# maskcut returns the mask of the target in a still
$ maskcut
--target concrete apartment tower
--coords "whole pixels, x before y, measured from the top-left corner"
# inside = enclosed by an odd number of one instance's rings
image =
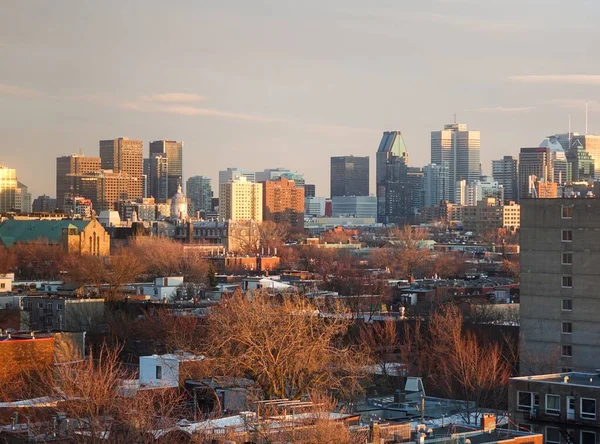
[[[259,222],[263,220],[263,184],[250,182],[244,177],[240,177],[239,179],[220,184],[219,193],[219,218],[223,220],[231,220],[235,221],[254,220]]]
[[[143,188],[143,141],[139,140],[131,140],[126,137],[122,137],[114,140],[101,140],[99,143],[99,150],[101,161],[101,168],[104,170],[111,170],[115,173],[126,173],[130,176],[137,179],[132,185],[133,189],[129,190],[128,195],[129,199],[143,198],[142,186]]]
[[[520,266],[520,290],[521,374],[528,374],[543,371],[596,371],[600,366],[600,323],[598,319],[600,311],[600,299],[597,294],[600,283],[598,268],[600,261],[600,199],[567,199],[558,198],[554,199],[521,199]],[[540,363],[554,365],[554,368],[538,368]]]
[[[454,203],[456,183],[462,180],[469,182],[478,180],[481,175],[480,156],[480,131],[469,131],[466,124],[451,123],[445,125],[443,131],[431,131],[431,162],[440,165],[448,165],[449,177],[449,197]]]
[[[56,202],[57,206],[60,211],[66,211],[66,197],[71,195],[76,194],[75,185],[75,176],[96,172],[101,169],[101,157],[92,157],[75,154],[65,156],[57,157],[56,162]]]

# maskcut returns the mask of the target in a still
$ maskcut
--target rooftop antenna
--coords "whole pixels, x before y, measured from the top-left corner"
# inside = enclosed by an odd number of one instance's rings
[[[585,133],[587,136],[588,132],[588,101],[586,101],[585,104]]]
[[[454,114],[454,124],[456,124],[457,123],[456,114],[455,112]]]

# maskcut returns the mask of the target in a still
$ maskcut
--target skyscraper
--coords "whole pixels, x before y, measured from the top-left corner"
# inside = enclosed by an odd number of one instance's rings
[[[376,188],[378,215],[378,222],[385,223],[386,217],[386,183],[388,172],[388,161],[395,158],[402,159],[405,165],[408,165],[408,153],[401,131],[387,131],[384,132],[376,154]]]
[[[211,186],[211,180],[208,176],[196,175],[187,179],[186,184],[186,195],[192,202],[194,212],[199,212],[203,213],[210,212],[212,209],[211,201],[213,197],[213,192]]]
[[[571,139],[571,143],[570,150],[582,149],[589,153],[594,161],[595,168],[594,179],[600,179],[600,135],[584,135],[574,134]]]
[[[315,197],[316,195],[316,188],[314,184],[305,184],[304,186],[305,198],[311,197]]]
[[[99,144],[99,149],[101,161],[101,168],[104,170],[111,170],[115,173],[126,173],[137,180],[131,181],[131,185],[136,188],[128,191],[128,195],[130,199],[142,198],[143,172],[143,141],[139,140],[131,140],[126,137],[111,140],[101,140]]]
[[[281,177],[277,180],[269,180],[263,183],[263,219],[266,221],[288,224],[292,230],[301,232],[304,228],[304,191],[302,187],[297,187],[293,180]]]
[[[423,206],[428,207],[439,205],[441,201],[450,201],[449,190],[449,173],[447,164],[444,165],[430,164],[423,167],[423,179],[424,199]]]
[[[23,213],[32,213],[32,195],[28,191],[28,187],[21,182],[17,181],[17,185],[15,197],[15,209]]]
[[[154,197],[157,203],[165,203],[171,196],[169,193],[169,159],[163,154],[156,153],[151,155],[149,159],[147,159],[148,167],[148,189],[149,197]]]
[[[535,148],[521,148],[519,156],[519,199],[531,197],[532,187],[531,176],[535,176],[534,181],[554,182],[554,174],[552,166],[550,151],[549,147],[539,147]]]
[[[262,184],[250,182],[244,177],[240,177],[239,179],[220,184],[219,195],[219,218],[223,220],[249,220],[262,221],[263,217],[263,199]]]
[[[120,201],[125,201],[139,198],[139,196],[131,196],[132,190],[135,192],[140,189],[139,180],[123,171],[116,173],[110,170],[102,170],[85,174],[72,175],[75,192],[80,196],[92,201],[93,209],[98,213],[104,210],[117,210]]]
[[[448,164],[450,185],[449,196],[454,200],[456,183],[461,180],[466,180],[467,183],[478,179],[481,175],[480,160],[480,131],[468,131],[466,124],[451,123],[445,125],[443,131],[431,131],[431,162],[440,165]]]
[[[161,140],[150,142],[149,147],[149,157],[151,158],[155,155],[160,155],[168,160],[167,185],[166,193],[169,198],[175,194],[178,188],[178,185],[182,183],[183,177],[183,142],[168,140]]]
[[[65,156],[57,157],[56,162],[56,205],[60,211],[65,211],[66,198],[72,197],[75,191],[73,179],[74,175],[80,175],[95,172],[101,170],[101,161],[100,157],[92,157],[74,154]]]
[[[513,201],[517,203],[519,199],[518,170],[518,160],[510,156],[504,156],[501,160],[492,160],[492,173],[493,179],[503,186],[504,190],[504,198],[505,202]]]
[[[337,157],[331,157],[331,191],[330,189],[331,196],[369,196],[369,157],[341,156]]]
[[[391,156],[387,162],[386,179],[383,185],[384,197],[384,214],[378,214],[378,220],[383,223],[388,224],[403,224],[412,223],[417,212],[417,209],[423,206],[423,173],[420,168],[410,167],[406,164],[406,157]],[[378,204],[378,213],[380,208]]]
[[[12,211],[15,209],[16,203],[17,181],[16,170],[12,168],[9,168],[0,164],[0,213]]]

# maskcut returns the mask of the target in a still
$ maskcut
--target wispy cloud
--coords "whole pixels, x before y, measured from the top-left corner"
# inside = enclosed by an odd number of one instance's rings
[[[191,93],[162,93],[160,94],[155,94],[147,96],[143,96],[141,99],[146,101],[160,103],[189,103],[200,102],[204,100],[204,97],[200,95]]]
[[[24,88],[16,85],[0,84],[0,95],[6,95],[25,98],[38,98],[43,96],[42,92],[32,89]]]
[[[532,111],[533,107],[509,107],[497,106],[495,107],[483,107],[475,109],[475,111],[485,113],[520,113]]]
[[[136,111],[158,113],[173,114],[187,116],[211,116],[232,119],[260,122],[264,123],[282,121],[282,119],[273,118],[255,115],[240,113],[225,111],[212,108],[207,108],[195,106],[185,105],[157,103],[142,100],[121,103],[120,107],[124,109]]]
[[[592,74],[563,74],[559,75],[555,74],[544,74],[540,75],[523,75],[509,76],[509,80],[514,82],[532,84],[558,84],[581,85],[600,85],[600,75]]]

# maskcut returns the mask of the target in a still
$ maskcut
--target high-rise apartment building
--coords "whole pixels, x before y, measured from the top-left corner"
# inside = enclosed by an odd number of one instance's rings
[[[230,182],[231,181],[235,181],[243,177],[246,178],[246,182],[256,183],[256,174],[255,172],[239,168],[228,168],[225,170],[219,171],[219,185]]]
[[[376,155],[376,190],[378,214],[377,221],[381,223],[385,223],[386,217],[386,184],[388,169],[388,162],[398,158],[404,160],[404,164],[408,166],[408,153],[401,131],[387,131],[383,133]]]
[[[533,189],[536,181],[547,182],[554,182],[554,173],[552,165],[550,149],[547,147],[539,147],[535,148],[521,148],[519,156],[519,195],[520,199],[533,197]]]
[[[17,181],[16,170],[12,168],[9,168],[0,164],[0,213],[12,211],[15,209],[16,205]]]
[[[65,211],[65,207],[66,199],[74,196],[74,184],[73,179],[74,175],[83,175],[101,170],[101,161],[100,157],[93,157],[74,154],[65,156],[57,157],[56,162],[56,196],[57,206],[60,211]]]
[[[600,300],[594,291],[600,284],[600,275],[596,266],[600,261],[600,239],[597,232],[600,221],[600,199],[557,199],[530,199],[521,201],[520,264],[520,289],[521,373],[534,372],[536,362],[553,362],[556,366],[555,371],[574,369],[578,371],[596,371],[600,357],[600,325],[598,318],[600,311]]]
[[[178,185],[183,183],[183,142],[168,140],[160,140],[156,141],[150,142],[149,147],[149,157],[152,158],[153,156],[158,155],[168,160],[168,165],[166,191],[167,196],[172,197],[177,191]]]
[[[85,198],[91,200],[93,209],[98,213],[104,210],[117,210],[120,201],[127,201],[140,198],[136,195],[131,195],[133,189],[135,193],[140,189],[138,178],[131,176],[125,172],[115,172],[108,170],[102,170],[96,172],[80,175],[72,175],[75,191],[77,195]]]
[[[331,157],[331,187],[330,192],[331,196],[369,196],[369,157],[341,156],[336,157]]]
[[[223,220],[249,220],[262,221],[263,217],[263,185],[260,183],[254,183],[247,180],[246,177],[241,177],[235,180],[220,184],[219,193],[219,218]]]
[[[493,179],[499,183],[504,188],[504,198],[505,202],[513,201],[517,203],[519,199],[518,164],[518,160],[510,156],[505,156],[501,159],[492,161],[492,173]]]
[[[205,214],[212,211],[212,204],[213,192],[211,186],[211,180],[208,176],[196,175],[198,176],[193,176],[187,179],[186,184],[186,194],[193,204],[193,211]]]
[[[143,181],[143,141],[139,140],[131,140],[126,137],[110,140],[101,140],[99,143],[99,149],[101,161],[101,168],[104,170],[111,170],[115,173],[125,172],[131,177],[137,179],[131,182],[131,186],[136,188],[127,191],[130,199],[137,199],[143,197],[142,191]]]
[[[297,187],[294,181],[282,177],[277,180],[269,180],[263,183],[263,220],[287,224],[295,231],[302,231],[304,228],[304,189]]]
[[[424,198],[423,205],[426,207],[437,206],[443,201],[450,201],[449,188],[449,170],[447,164],[442,165],[430,164],[423,167],[423,182]]]
[[[454,200],[456,183],[465,179],[467,183],[478,179],[481,175],[480,158],[480,131],[469,131],[466,124],[451,123],[445,125],[443,131],[431,131],[431,162],[440,165],[448,164],[450,185],[449,194],[450,198]]]

